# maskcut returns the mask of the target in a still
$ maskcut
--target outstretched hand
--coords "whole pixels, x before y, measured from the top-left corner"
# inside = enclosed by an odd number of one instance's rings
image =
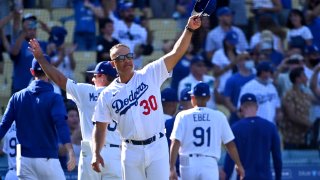
[[[194,30],[198,29],[201,25],[201,16],[198,15],[194,15],[190,17],[187,24],[188,27]]]
[[[29,49],[33,54],[35,58],[36,60],[37,58],[37,60],[42,58],[43,57],[43,53],[39,43],[36,39],[31,39],[29,42]]]

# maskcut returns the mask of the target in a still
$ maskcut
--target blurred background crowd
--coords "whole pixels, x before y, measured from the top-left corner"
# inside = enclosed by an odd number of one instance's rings
[[[207,106],[223,111],[227,116],[231,125],[239,119],[239,96],[247,92],[255,93],[259,106],[258,115],[276,124],[280,133],[284,150],[299,149],[319,149],[320,101],[320,81],[319,77],[320,67],[320,0],[217,0],[215,12],[209,17],[202,17],[202,27],[194,33],[192,43],[187,52],[174,69],[172,78],[164,84],[162,88],[171,87],[178,97],[183,89],[192,87],[199,81],[209,83],[213,95]],[[110,59],[109,50],[114,44],[121,43],[128,45],[135,55],[135,68],[140,69],[149,62],[157,59],[171,50],[176,39],[182,31],[196,0],[134,0],[130,1],[116,0],[0,0],[0,94],[2,115],[11,94],[25,88],[32,78],[29,70],[33,55],[28,49],[28,40],[34,38],[40,40],[43,51],[51,57],[51,62],[68,77],[78,82],[91,82],[92,77],[84,72],[94,68],[96,63]],[[78,113],[75,104],[65,99],[72,141],[78,151],[81,139]],[[55,91],[65,97],[65,92],[56,87]],[[178,111],[172,111],[172,117]]]

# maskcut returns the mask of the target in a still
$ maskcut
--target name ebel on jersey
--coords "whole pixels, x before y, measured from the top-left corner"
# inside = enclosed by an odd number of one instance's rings
[[[135,91],[131,90],[130,94],[127,98],[123,99],[116,99],[112,104],[112,108],[115,109],[115,112],[118,113],[120,112],[120,115],[125,114],[132,106],[136,106],[138,105],[138,101],[142,95],[146,92],[149,86],[145,84],[142,82],[136,89]]]

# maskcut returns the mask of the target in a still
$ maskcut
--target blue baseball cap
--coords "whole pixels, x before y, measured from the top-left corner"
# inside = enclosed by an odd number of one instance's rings
[[[320,53],[320,50],[318,46],[314,44],[306,47],[304,52],[306,53],[304,54],[309,54]]]
[[[191,99],[191,97],[189,93],[191,90],[190,88],[186,88],[182,90],[180,94],[180,101],[190,101]]]
[[[67,30],[63,27],[57,26],[53,26],[55,27],[52,27],[50,32],[50,36],[48,40],[48,41],[53,43],[57,45],[58,47],[64,43],[65,38],[67,34]]]
[[[196,85],[195,86],[192,91],[188,92],[191,94],[195,96],[202,97],[210,96],[210,89],[208,84],[206,83],[200,82]]]
[[[239,41],[238,34],[234,31],[230,30],[232,31],[228,31],[226,34],[224,39],[228,42],[233,45],[237,45]]]
[[[119,6],[119,10],[121,11],[125,11],[131,8],[133,8],[133,3],[131,2],[123,2],[125,3],[121,3]]]
[[[257,74],[259,74],[263,71],[269,72],[273,72],[273,67],[271,63],[267,61],[263,61],[259,63],[256,68],[257,72]]]
[[[193,10],[192,15],[201,14],[205,16],[209,16],[214,12],[216,4],[216,0],[197,0],[195,3]]]
[[[218,17],[224,15],[232,15],[233,13],[233,12],[230,8],[225,6],[226,7],[222,7],[217,10],[216,14]]]
[[[103,61],[99,63],[95,66],[95,69],[91,71],[87,71],[87,73],[99,74],[103,74],[108,75],[113,77],[117,77],[117,71],[113,67],[110,62],[107,61]]]
[[[31,70],[32,69],[35,71],[43,71],[40,65],[36,59],[37,58],[33,58],[31,66]],[[45,59],[50,63],[51,61],[49,56],[48,55],[44,55]]]
[[[190,62],[190,65],[192,65],[196,63],[200,63],[199,62],[205,63],[204,60],[204,59],[201,55],[197,55],[193,57]]]
[[[177,102],[178,100],[177,94],[175,90],[172,88],[166,88],[162,90],[161,93],[161,101],[164,102]]]
[[[247,102],[250,102],[257,103],[257,100],[255,95],[251,93],[247,93],[243,95],[242,95],[240,99],[240,101],[241,105]]]

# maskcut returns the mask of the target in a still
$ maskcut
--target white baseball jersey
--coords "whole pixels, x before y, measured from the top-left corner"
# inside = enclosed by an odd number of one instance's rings
[[[105,87],[95,87],[94,85],[82,83],[76,83],[72,80],[68,79],[66,89],[68,99],[69,99],[73,100],[76,104],[78,108],[80,120],[80,124],[82,137],[83,141],[90,141],[91,143],[92,137],[93,126],[92,117],[97,100],[100,93]],[[120,146],[121,142],[119,134],[116,130],[116,123],[111,121],[111,125],[110,123],[108,127],[108,132],[106,137],[106,141],[110,144],[115,144]]]
[[[181,91],[186,88],[188,88],[193,89],[195,85],[199,83],[199,81],[190,73],[187,77],[183,78],[179,83],[178,90],[179,99],[180,97]],[[211,96],[208,102],[207,103],[207,107],[209,107],[213,109],[215,109],[214,92],[214,87],[215,79],[213,76],[205,75],[204,74],[202,82],[206,83],[209,85],[210,89]]]
[[[276,113],[276,108],[280,108],[280,99],[278,95],[278,93],[275,87],[271,82],[267,85],[265,85],[257,81],[257,79],[253,79],[245,84],[242,88],[239,97],[238,103],[238,107],[240,107],[240,99],[243,94],[247,93],[251,93],[255,95],[257,99],[258,107],[257,116],[263,117],[264,118],[271,122],[274,122]]]
[[[222,112],[205,107],[194,107],[194,108],[187,110],[179,112],[176,117],[172,133],[170,137],[171,140],[176,139],[180,141],[181,145],[179,151],[179,155],[199,154],[208,156],[212,156],[219,159],[221,154],[221,143],[225,144],[233,140],[234,136],[231,129],[229,125],[226,116]]]
[[[13,123],[8,131],[5,136],[4,141],[3,150],[7,155],[8,161],[8,165],[9,169],[15,169],[16,167],[16,156],[17,152],[16,150],[16,146],[18,143],[18,141],[16,135],[16,125],[14,121]]]
[[[164,132],[163,110],[161,100],[160,86],[170,75],[168,72],[163,59],[159,59],[149,64],[142,69],[135,71],[133,76],[127,84],[121,83],[116,80],[111,83],[108,87],[104,89],[98,99],[97,105],[93,116],[93,120],[99,122],[106,122],[110,123],[113,118],[118,124],[118,128],[123,139],[140,140],[144,140],[151,137],[160,132]]]

